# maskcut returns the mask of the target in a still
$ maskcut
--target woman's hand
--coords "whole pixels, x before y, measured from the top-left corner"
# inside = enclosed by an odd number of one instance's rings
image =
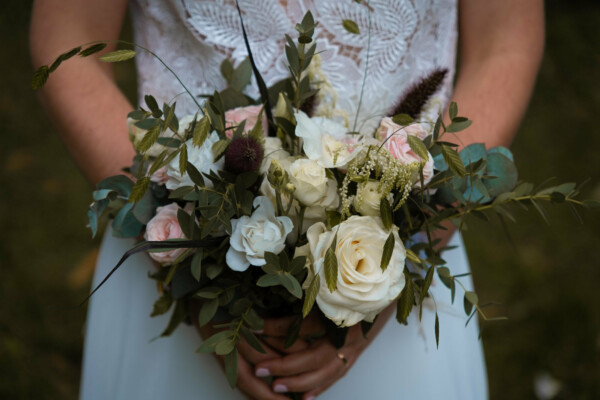
[[[254,370],[254,366],[261,362],[280,358],[281,354],[273,349],[263,341],[261,343],[266,352],[265,354],[258,352],[243,339],[237,344],[238,354],[238,365],[237,388],[250,399],[271,400],[289,400],[288,398],[280,394],[274,392],[266,382],[255,375]],[[193,323],[203,339],[206,339],[220,330],[213,328],[210,323],[200,327],[197,318],[201,305],[201,301],[192,301],[190,304],[190,315]],[[224,370],[224,357],[215,355],[215,357]]]
[[[288,351],[294,349],[292,353],[276,358],[265,359],[255,365],[255,374],[260,377],[271,376],[277,377],[272,384],[273,391],[277,393],[294,392],[304,392],[303,400],[313,399],[328,388],[345,375],[371,341],[379,332],[387,321],[394,310],[394,303],[381,313],[365,339],[359,324],[349,328],[344,346],[337,350],[327,337],[322,337],[310,345],[305,339],[324,334],[324,328],[318,316],[314,313],[308,316],[303,322],[300,333],[300,338]],[[265,320],[264,339],[272,348],[281,349],[287,328],[293,321],[293,317]]]

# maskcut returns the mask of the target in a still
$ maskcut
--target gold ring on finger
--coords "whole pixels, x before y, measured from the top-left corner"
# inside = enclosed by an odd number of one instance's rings
[[[337,352],[336,356],[344,363],[344,366],[346,366],[348,365],[348,361],[347,359],[342,352]]]

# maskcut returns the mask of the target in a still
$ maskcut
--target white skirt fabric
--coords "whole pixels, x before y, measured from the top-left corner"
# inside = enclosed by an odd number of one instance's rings
[[[85,345],[80,396],[82,400],[130,399],[245,399],[241,393],[230,388],[222,371],[212,356],[194,353],[202,340],[193,327],[183,324],[169,337],[156,339],[167,325],[169,316],[150,317],[152,306],[158,295],[155,282],[147,277],[155,268],[145,254],[138,254],[127,261],[90,300],[85,335]],[[431,289],[437,303],[440,324],[440,344],[436,350],[434,331],[434,312],[429,308],[424,308],[421,324],[413,311],[408,326],[400,325],[392,318],[347,374],[326,392],[320,395],[318,399],[394,399],[427,400],[431,399],[460,400],[484,400],[488,397],[485,364],[476,321],[472,320],[465,328],[466,317],[463,310],[461,289],[457,288],[455,304],[450,305],[450,291],[435,279]],[[102,245],[93,283],[94,288],[133,244],[131,240],[116,239],[107,231]],[[450,244],[459,246],[443,255],[452,272],[457,274],[470,271],[461,237],[455,234]],[[460,279],[469,290],[472,286],[471,280],[467,277]]]

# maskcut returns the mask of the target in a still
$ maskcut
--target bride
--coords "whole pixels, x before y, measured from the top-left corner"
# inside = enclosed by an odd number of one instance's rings
[[[458,304],[451,304],[448,292],[438,284],[432,288],[440,314],[440,344],[437,350],[433,333],[433,313],[425,309],[421,323],[415,317],[406,327],[393,320],[391,307],[381,314],[367,340],[363,337],[358,326],[351,328],[344,348],[337,350],[325,340],[308,345],[302,339],[284,352],[280,342],[286,328],[286,319],[266,321],[264,333],[267,355],[254,352],[248,345],[240,344],[238,391],[232,391],[214,359],[193,353],[203,339],[193,326],[180,326],[171,337],[153,340],[166,325],[168,316],[150,318],[151,306],[156,297],[156,287],[146,276],[154,267],[147,256],[139,254],[122,267],[91,300],[88,313],[81,390],[82,399],[210,399],[233,398],[284,399],[283,392],[304,392],[303,399],[373,398],[378,399],[487,399],[486,372],[475,322],[465,327],[465,316]],[[295,24],[309,8],[319,23],[316,36],[324,71],[339,96],[338,106],[351,114],[357,110],[363,76],[368,71],[358,122],[375,123],[398,102],[401,95],[422,78],[438,68],[449,72],[431,104],[431,115],[441,111],[451,98],[459,104],[461,113],[474,120],[473,126],[456,138],[463,145],[482,141],[489,147],[508,144],[515,133],[527,105],[541,57],[543,44],[543,0],[404,0],[386,1],[246,0],[240,2],[257,64],[269,86],[287,74],[282,60],[283,34],[293,34]],[[127,136],[126,115],[133,109],[115,83],[110,66],[92,57],[69,62],[54,73],[40,96],[79,168],[93,185],[130,164],[134,152]],[[234,0],[131,0],[136,42],[156,52],[197,95],[224,88],[218,65],[227,57],[236,64],[246,57]],[[65,50],[89,41],[118,39],[127,6],[127,0],[91,1],[37,0],[34,5],[31,28],[31,53],[35,65],[46,63]],[[183,89],[152,57],[142,54],[137,58],[139,95],[151,93],[160,101],[170,101]],[[133,242],[112,237],[108,231],[103,241],[93,285],[97,284]],[[461,237],[450,230],[439,234],[444,242],[458,247],[444,254],[453,273],[469,272]],[[341,27],[343,19],[355,20],[361,33],[352,36]],[[178,97],[179,115],[194,113],[193,103]],[[460,50],[460,64],[454,81],[454,71],[457,37]],[[319,328],[309,319],[302,328],[303,334]],[[262,378],[276,376],[270,385]],[[256,96],[256,88],[249,88],[248,94]]]

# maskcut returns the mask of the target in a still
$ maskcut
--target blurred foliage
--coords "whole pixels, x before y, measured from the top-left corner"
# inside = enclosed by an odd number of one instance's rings
[[[85,228],[87,208],[91,200],[91,189],[74,166],[29,85],[32,71],[29,59],[27,30],[31,3],[15,0],[6,0],[0,7],[0,46],[4,62],[0,64],[0,169],[0,294],[0,399],[77,399],[86,308],[76,307],[88,292],[98,241],[92,241],[89,230]],[[514,247],[507,239],[497,222],[491,227],[475,219],[468,220],[467,244],[477,287],[483,301],[496,300],[504,305],[496,311],[511,318],[506,322],[486,324],[483,339],[487,359],[491,399],[536,399],[534,388],[539,376],[548,375],[561,385],[556,399],[600,399],[600,298],[597,287],[600,282],[600,256],[596,248],[600,240],[600,226],[597,213],[585,212],[586,223],[580,226],[563,207],[551,214],[552,225],[547,227],[536,212],[519,216],[520,225],[509,224],[508,228]],[[558,181],[582,181],[592,178],[581,197],[600,198],[600,171],[595,150],[600,148],[600,132],[593,119],[600,110],[600,53],[597,49],[600,8],[594,0],[562,2],[555,0],[547,2],[547,47],[542,69],[529,111],[512,148],[523,180],[538,182],[548,176],[556,176]],[[117,65],[117,79],[134,103],[135,79],[132,64]]]

